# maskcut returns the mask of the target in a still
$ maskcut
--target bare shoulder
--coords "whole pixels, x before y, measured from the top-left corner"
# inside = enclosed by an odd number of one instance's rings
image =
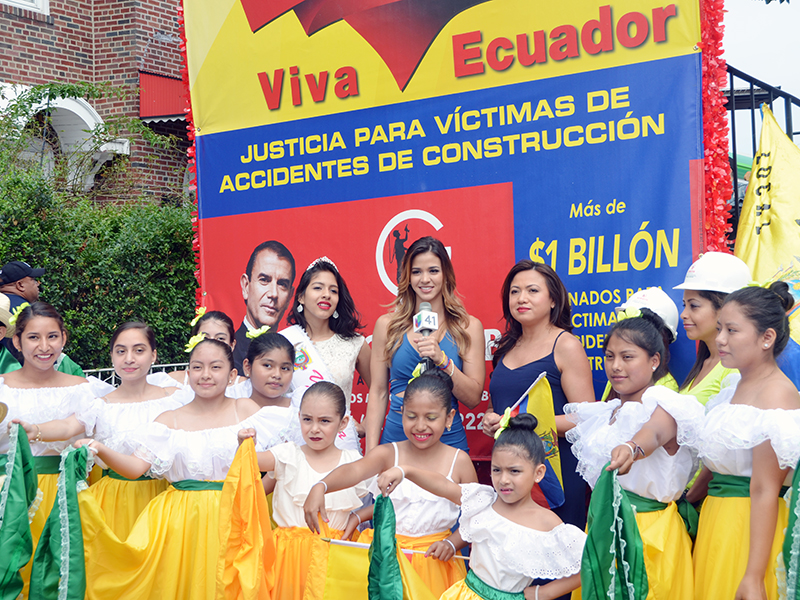
[[[549,531],[564,523],[552,510],[537,506],[535,517],[537,525],[537,529],[540,529],[544,531]]]
[[[169,373],[168,375],[176,381],[182,384],[185,380],[185,376],[186,372],[185,370],[181,370],[177,371],[174,371]]]
[[[379,316],[375,323],[373,335],[379,331],[385,332],[388,326],[388,324],[392,316],[392,313],[386,313],[380,316]]]
[[[469,315],[469,322],[467,330],[471,335],[479,334],[482,338],[484,329],[482,324],[480,320],[476,317],[472,315]]]
[[[782,409],[789,410],[800,409],[800,394],[793,384],[787,377],[784,376],[779,378],[775,378],[767,382],[759,391],[755,404],[758,407],[764,409]]]
[[[239,398],[235,400],[237,413],[243,419],[249,418],[260,410],[260,406],[255,401],[250,398]]]
[[[559,334],[555,348],[556,357],[563,357],[569,360],[579,357],[585,358],[586,356],[585,350],[579,339],[570,332],[564,331],[564,335]]]
[[[173,410],[169,410],[162,413],[153,421],[159,423],[168,427],[171,428],[175,421],[177,414],[180,409]]]
[[[473,462],[467,453],[462,450],[457,449],[456,464],[454,469],[454,473],[456,482],[461,484],[466,483],[477,483],[477,476]]]

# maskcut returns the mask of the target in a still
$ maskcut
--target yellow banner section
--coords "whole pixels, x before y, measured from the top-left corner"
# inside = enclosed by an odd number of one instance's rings
[[[758,152],[754,159],[749,183],[742,207],[735,248],[735,255],[747,263],[755,280],[761,282],[781,279],[788,283],[796,299],[800,293],[800,198],[800,149],[786,136],[768,107],[762,104],[763,121]],[[793,340],[800,343],[800,313],[796,306],[790,315]]]
[[[528,0],[466,0],[441,3],[409,0],[352,0],[338,3],[335,11],[320,0],[277,0],[269,4],[255,0],[193,0],[185,3],[188,66],[194,119],[200,135],[299,119],[632,64],[698,52],[700,29],[698,4],[692,1],[620,0],[606,4],[598,2],[532,3]]]

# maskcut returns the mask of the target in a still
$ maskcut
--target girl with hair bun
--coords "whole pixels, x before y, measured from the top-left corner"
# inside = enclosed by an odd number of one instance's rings
[[[459,484],[422,466],[403,463],[387,470],[378,479],[378,487],[385,496],[395,493],[404,485],[412,483],[461,507],[460,528],[429,551],[445,559],[471,542],[470,570],[465,579],[456,583],[441,595],[441,600],[479,600],[488,598],[519,597],[542,600],[556,598],[573,590],[580,585],[580,570],[585,534],[575,526],[563,523],[555,513],[537,504],[531,497],[532,489],[546,474],[544,445],[535,432],[537,421],[532,414],[523,413],[499,425],[500,432],[492,452],[492,487],[472,482]]]
[[[290,326],[280,332],[294,346],[298,364],[292,383],[293,404],[298,407],[304,392],[320,377],[339,386],[345,395],[347,416],[349,415],[354,375],[356,371],[368,387],[371,383],[370,372],[370,346],[359,332],[363,327],[360,316],[344,279],[333,261],[323,256],[312,262],[300,278],[288,320]],[[361,451],[359,436],[363,436],[363,428],[355,419],[349,418],[345,430],[335,439],[338,448]]]
[[[702,418],[702,406],[693,398],[683,396],[665,387],[653,385],[666,374],[666,364],[661,360],[664,353],[663,320],[647,308],[626,308],[605,338],[605,372],[618,398],[599,403],[567,405],[565,412],[577,425],[566,433],[578,462],[578,471],[593,489],[607,464],[612,461],[606,470],[620,468],[619,484],[636,511],[636,523],[644,546],[643,561],[651,597],[672,600],[684,600],[693,597],[691,540],[677,504],[696,467],[695,455],[688,447],[678,445],[675,423],[692,423]],[[642,443],[636,432],[652,423],[655,412],[672,425],[672,435],[659,434],[649,444]],[[580,598],[579,591],[572,598]]]
[[[701,513],[694,553],[695,599],[773,600],[778,597],[777,560],[788,519],[788,510],[782,496],[789,477],[800,456],[800,396],[794,385],[778,367],[776,358],[788,343],[789,325],[786,313],[795,303],[785,282],[775,282],[767,289],[755,286],[743,288],[728,295],[718,317],[716,347],[723,367],[738,370],[740,377],[708,402],[705,417],[694,423],[678,421],[677,427],[678,440],[695,448],[712,477]],[[644,431],[642,436],[633,439],[647,452],[646,441],[655,435]]]
[[[444,431],[451,426],[455,415],[451,400],[453,383],[445,373],[437,369],[427,371],[407,384],[402,410],[402,422],[406,440],[378,446],[362,459],[336,468],[309,491],[305,504],[306,523],[314,531],[319,531],[318,516],[326,521],[325,494],[349,488],[399,464],[409,464],[439,473],[441,477],[457,484],[477,481],[475,469],[467,453],[442,443]],[[427,551],[427,555],[413,554],[411,564],[437,599],[446,589],[466,576],[463,561],[454,559],[449,545],[442,543],[450,534],[458,519],[459,509],[457,504],[433,495],[410,482],[400,485],[393,498],[396,520],[397,546],[403,549]],[[354,511],[343,536],[348,537],[361,522],[372,518],[373,505]],[[372,537],[372,529],[362,531],[359,541],[370,543]],[[376,496],[379,492],[373,482],[369,488]]]
[[[6,457],[16,439],[18,429],[9,430],[12,420],[39,423],[68,417],[78,411],[82,404],[113,391],[113,387],[95,378],[88,379],[56,371],[55,364],[68,339],[62,316],[53,306],[43,302],[21,304],[11,317],[15,329],[12,342],[24,359],[23,367],[0,376],[0,401],[9,408],[0,425],[0,468],[5,472]],[[33,425],[31,450],[35,461],[42,501],[30,524],[34,551],[43,528],[55,500],[61,451],[68,447],[71,441],[45,441],[37,425]],[[24,583],[23,595],[27,598],[30,573],[30,562],[21,572]],[[9,527],[13,520],[10,515],[5,515],[2,527]]]

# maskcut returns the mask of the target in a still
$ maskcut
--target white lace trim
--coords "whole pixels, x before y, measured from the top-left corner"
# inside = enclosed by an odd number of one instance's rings
[[[795,519],[795,525],[790,553],[790,559],[788,567],[788,573],[786,573],[786,598],[793,598],[796,596],[800,565],[800,498],[795,505],[794,513]],[[791,495],[795,493],[795,489],[792,487],[786,497],[787,503],[790,499]]]
[[[496,493],[492,488],[478,484],[463,484],[462,489],[462,513],[460,529],[463,540],[488,547],[495,561],[510,570],[531,578],[558,579],[579,573],[585,538],[585,534],[574,526],[562,523],[549,531],[538,531],[510,521],[497,513],[492,506],[496,498]]]
[[[29,524],[31,524],[43,500],[43,494],[42,490],[37,488],[37,491],[35,497],[28,510],[28,516]]]
[[[14,468],[19,427],[14,426],[9,431],[9,450],[7,454],[7,461],[5,467],[5,477],[2,483],[2,490],[0,490],[0,528],[2,528],[8,496]]]
[[[58,586],[58,600],[65,600],[67,596],[69,581],[69,565],[70,549],[69,524],[65,477],[64,473],[66,460],[70,450],[68,447],[61,455],[57,485],[57,500],[60,513],[61,551],[60,578]]]

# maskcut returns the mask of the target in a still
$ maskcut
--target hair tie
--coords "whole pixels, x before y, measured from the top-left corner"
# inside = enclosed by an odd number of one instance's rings
[[[503,415],[500,420],[496,431],[494,437],[496,441],[504,430],[505,431],[509,426],[511,415],[511,408],[506,408]]]
[[[324,262],[330,264],[338,273],[338,269],[333,261],[326,256],[323,256],[316,259],[307,267],[306,271],[308,271],[319,264]]]
[[[199,333],[190,338],[188,342],[185,347],[185,353],[191,353],[198,343],[199,343],[205,339],[205,334]]]
[[[245,335],[249,339],[253,340],[268,332],[271,329],[270,326],[265,325],[255,330],[248,330]]]
[[[196,308],[195,316],[190,322],[190,326],[193,327],[196,325],[200,318],[204,316],[207,310],[208,309],[204,306]]]
[[[10,317],[8,325],[12,327],[16,325],[17,320],[22,311],[26,308],[30,306],[30,303],[24,302],[15,308]]]
[[[639,318],[643,316],[641,310],[636,307],[627,307],[624,311],[620,311],[616,316],[617,323],[629,318]]]
[[[409,384],[413,381],[421,376],[424,371],[423,370],[423,365],[420,361],[417,365],[412,373],[412,376],[408,381]]]
[[[769,289],[771,284],[774,283],[770,280],[766,280],[762,282],[759,282],[754,280],[749,283],[748,283],[746,287],[758,287],[766,289]]]

